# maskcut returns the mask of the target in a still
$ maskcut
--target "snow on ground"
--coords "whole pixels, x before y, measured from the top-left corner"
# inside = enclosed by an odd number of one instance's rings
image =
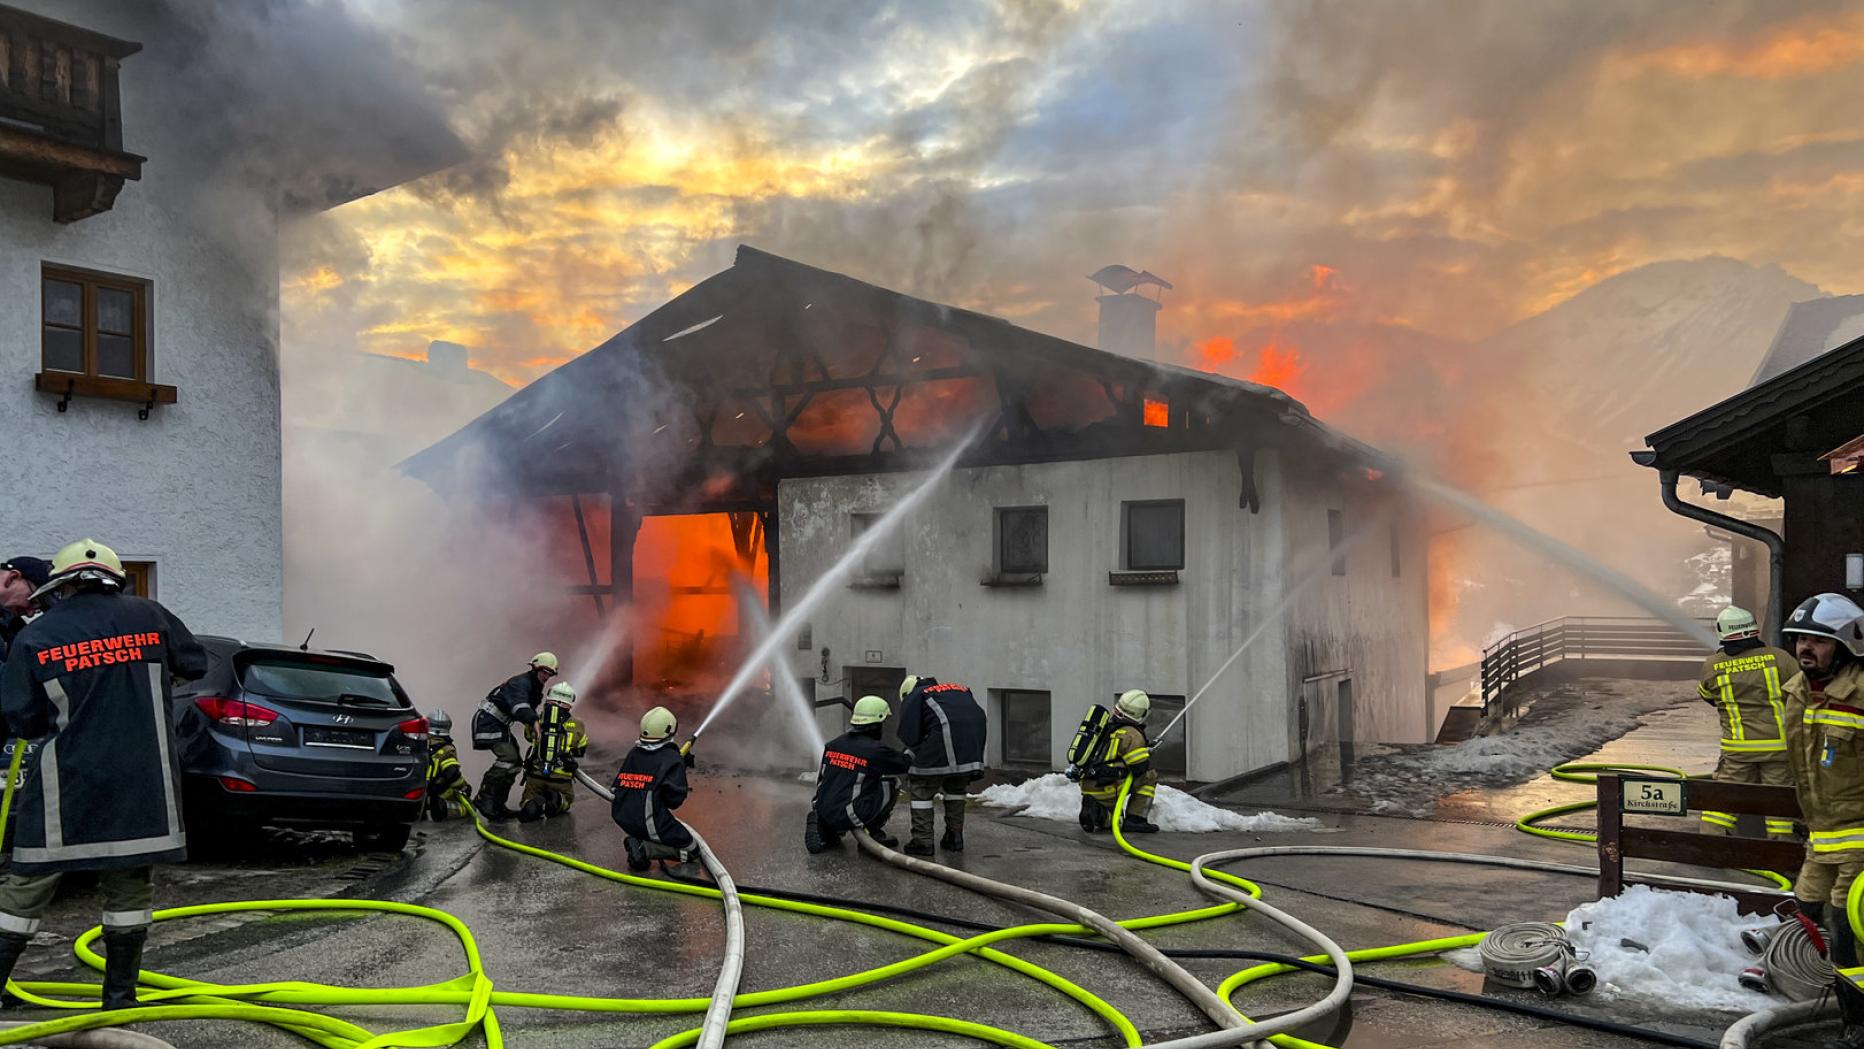
[[[1674,682],[1595,680],[1552,687],[1533,700],[1532,707],[1513,728],[1446,746],[1427,745],[1397,749],[1363,758],[1355,764],[1351,782],[1333,790],[1377,799],[1380,810],[1409,811],[1444,794],[1480,787],[1510,786],[1530,780],[1558,764],[1581,758],[1637,727],[1642,715],[1690,701],[1692,689]]]
[[[1319,820],[1288,817],[1270,811],[1246,815],[1212,806],[1170,786],[1159,785],[1149,819],[1165,831],[1204,833],[1223,831],[1264,832],[1319,829]],[[1054,821],[1076,823],[1081,805],[1081,788],[1058,772],[1013,785],[1001,784],[986,788],[978,798],[988,806],[1018,810],[1011,814]]]
[[[1571,939],[1599,975],[1598,995],[1683,1012],[1702,1010],[1745,1013],[1780,1004],[1780,999],[1741,988],[1736,980],[1741,971],[1756,961],[1741,943],[1740,931],[1763,923],[1762,919],[1741,916],[1732,897],[1689,892],[1656,890],[1641,885],[1631,887],[1620,896],[1574,908],[1565,921]],[[1620,945],[1625,938],[1649,946],[1649,953]]]

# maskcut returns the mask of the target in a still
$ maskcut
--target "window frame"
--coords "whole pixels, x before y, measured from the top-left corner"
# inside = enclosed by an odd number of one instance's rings
[[[150,385],[153,368],[153,346],[151,309],[153,282],[147,279],[46,262],[40,266],[40,372],[52,380],[75,379],[100,384],[143,387]],[[132,297],[131,337],[134,376],[103,375],[99,370],[98,349],[99,334],[120,335],[115,332],[101,332],[97,317],[97,301],[99,288],[130,293]],[[46,356],[45,331],[49,328],[80,332],[83,371],[50,368]],[[80,290],[80,323],[75,329],[69,325],[52,323],[49,318],[46,284],[53,281],[79,285]]]
[[[1027,770],[1035,769],[1050,770],[1054,765],[1053,743],[1054,717],[1053,692],[1048,690],[1017,688],[991,689],[997,712],[996,732],[1001,765],[1007,768]],[[1010,752],[1009,712],[1012,706],[1023,703],[1043,704],[1043,720],[1048,730],[1042,742],[1042,753],[1035,757],[1013,757]]]
[[[900,587],[905,575],[906,537],[903,530],[896,530],[892,536],[878,544],[863,557],[849,585],[856,588],[869,589],[891,589]],[[849,543],[854,543],[885,516],[885,511],[850,511],[847,516],[849,524]],[[889,544],[897,544],[898,566],[877,566],[873,560],[886,551]]]
[[[1122,502],[1121,523],[1121,570],[1128,572],[1175,572],[1185,570],[1188,557],[1186,542],[1186,501],[1182,498],[1170,499],[1130,500]],[[1178,563],[1174,565],[1135,564],[1133,560],[1133,510],[1172,506],[1178,510],[1177,526]]]
[[[151,561],[124,560],[122,564],[128,581],[124,593],[156,600],[157,572],[157,562]]]
[[[1050,570],[1049,515],[1049,507],[1045,504],[994,507],[994,556],[996,572],[1001,576],[1039,576],[1047,574]],[[1006,526],[1009,515],[1039,513],[1042,519],[1042,547],[1039,567],[1011,566],[1006,561],[1006,541],[1010,531]]]

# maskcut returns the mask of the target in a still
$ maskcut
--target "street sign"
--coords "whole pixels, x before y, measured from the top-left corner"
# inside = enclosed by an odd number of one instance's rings
[[[1688,812],[1685,781],[1676,779],[1623,779],[1621,783],[1621,811],[1628,813],[1659,815],[1684,816]]]

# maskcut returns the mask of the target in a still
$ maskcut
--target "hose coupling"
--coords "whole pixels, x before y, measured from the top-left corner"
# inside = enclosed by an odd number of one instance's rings
[[[1742,930],[1740,935],[1743,944],[1749,952],[1757,956],[1763,954],[1773,939],[1785,927],[1780,922],[1772,925],[1755,927]]]
[[[1765,970],[1758,966],[1751,966],[1744,969],[1738,976],[1738,982],[1741,987],[1748,990],[1761,993],[1769,993],[1771,990]]]
[[[1568,965],[1564,974],[1564,988],[1567,993],[1573,995],[1586,995],[1596,988],[1598,980],[1596,971],[1589,966],[1574,963]]]

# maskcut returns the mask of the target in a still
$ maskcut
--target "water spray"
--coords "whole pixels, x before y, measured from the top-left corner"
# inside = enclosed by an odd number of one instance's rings
[[[816,722],[814,704],[804,693],[793,676],[783,672],[786,668],[784,659],[774,656],[767,664],[772,682],[772,691],[796,710],[812,745],[812,756],[818,754],[826,747],[827,741]],[[739,573],[733,580],[741,605],[749,610],[749,625],[756,643],[761,644],[775,635],[765,607],[758,600],[749,579]]]
[[[695,740],[741,694],[755,675],[772,656],[785,638],[793,635],[801,621],[814,612],[837,586],[914,510],[918,507],[956,466],[958,461],[985,429],[981,423],[972,428],[929,473],[924,481],[909,492],[849,545],[841,557],[808,588],[797,602],[787,608],[768,634],[746,658],[694,735]]]

